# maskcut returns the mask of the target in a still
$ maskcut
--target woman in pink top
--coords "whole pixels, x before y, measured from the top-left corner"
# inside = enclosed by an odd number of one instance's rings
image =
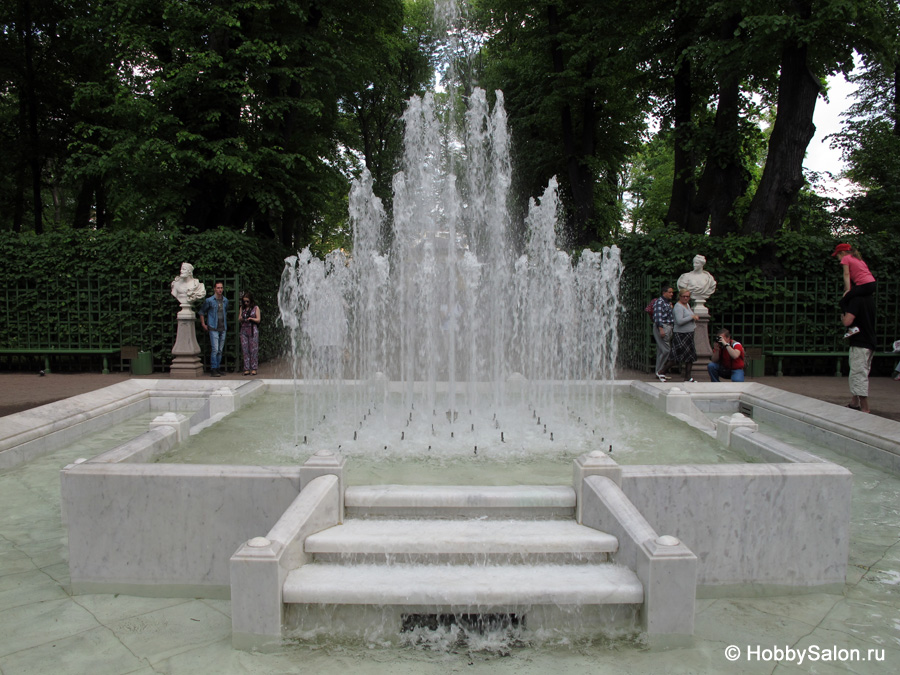
[[[836,247],[831,256],[837,256],[843,270],[844,292],[839,304],[842,312],[846,311],[847,304],[851,298],[873,295],[875,291],[876,281],[860,253],[849,244],[840,242]],[[851,326],[843,337],[849,337],[860,330],[855,326]]]

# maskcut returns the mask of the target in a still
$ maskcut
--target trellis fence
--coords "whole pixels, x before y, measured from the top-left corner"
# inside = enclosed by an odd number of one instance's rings
[[[23,367],[21,363],[33,361],[35,356],[15,355],[15,350],[29,351],[46,350],[53,360],[71,366],[72,362],[97,359],[91,355],[64,354],[65,350],[103,349],[152,352],[155,370],[164,370],[171,361],[171,350],[176,336],[178,303],[171,294],[169,284],[146,278],[119,279],[115,285],[95,279],[59,279],[23,280],[0,291],[4,321],[0,323],[0,345],[8,367]],[[223,280],[230,302],[229,331],[225,353],[227,367],[235,366],[240,352],[237,315],[241,278],[237,275],[203,278],[208,294],[212,292],[215,280]],[[198,341],[202,350],[201,359],[208,365],[209,342],[202,333],[198,323]],[[114,356],[110,365],[114,369],[126,369],[129,365]]]
[[[152,352],[155,371],[162,371],[169,365],[176,332],[178,304],[170,293],[169,284],[146,278],[120,279],[115,286],[95,279],[59,279],[24,280],[0,290],[4,321],[0,322],[0,350],[120,349],[126,346]],[[767,351],[794,351],[812,354],[846,350],[837,302],[842,288],[840,279],[785,279],[777,280],[747,280],[739,285],[720,287],[707,303],[711,316],[710,332],[726,326],[746,347]],[[643,310],[649,299],[658,295],[661,279],[648,276],[636,277],[625,275],[621,288],[622,313],[619,326],[619,366],[651,373],[655,359],[655,345],[651,333],[651,323]],[[900,280],[879,280],[876,297],[878,350],[889,351],[894,340],[900,339]],[[224,279],[231,306],[226,362],[230,368],[237,363],[240,354],[237,315],[241,278],[235,274],[201,279],[211,293],[215,279]],[[258,297],[263,314],[261,356],[280,354],[282,346],[281,332],[276,326],[277,309],[275,298]],[[792,363],[790,372],[833,373],[835,359],[824,356],[820,359],[808,358]],[[5,366],[19,368],[36,361],[34,356],[3,355]],[[77,361],[99,357],[58,355],[69,367],[84,369]],[[209,343],[198,326],[198,338],[204,363],[208,364]],[[876,362],[876,369],[889,372],[895,362],[884,359]],[[110,366],[125,370],[129,365],[114,357]]]
[[[830,279],[803,279],[747,280],[738,285],[724,287],[720,284],[706,304],[711,314],[710,334],[721,328],[728,328],[745,347],[759,349],[762,353],[781,352],[803,352],[811,355],[828,352],[847,350],[838,304],[843,288],[840,278]],[[650,298],[659,296],[660,284],[666,280],[649,276],[632,277],[625,275],[620,294],[624,311],[620,319],[619,342],[620,366],[651,373],[655,363],[655,344],[651,332],[652,323],[643,310]],[[879,280],[876,296],[876,330],[879,352],[890,351],[892,343],[900,337],[900,280]],[[792,362],[790,372],[819,373],[834,373],[834,358],[826,356],[819,359],[812,357]],[[876,372],[892,369],[896,362],[885,359],[876,362]],[[767,363],[767,370],[774,374],[773,366]]]

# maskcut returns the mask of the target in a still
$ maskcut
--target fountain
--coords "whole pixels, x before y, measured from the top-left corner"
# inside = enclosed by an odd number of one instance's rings
[[[445,129],[433,94],[411,99],[406,112],[403,169],[393,179],[394,203],[389,249],[379,247],[386,214],[366,171],[350,190],[353,255],[337,250],[318,260],[308,248],[287,260],[278,297],[282,321],[289,330],[295,376],[318,381],[325,393],[312,403],[314,424],[295,437],[298,444],[332,448],[338,439],[355,453],[415,448],[405,453],[498,454],[498,444],[537,453],[537,442],[515,433],[528,424],[549,442],[566,448],[568,427],[576,425],[572,398],[594,400],[612,382],[616,353],[620,264],[618,248],[581,252],[576,263],[558,247],[558,184],[552,179],[540,200],[529,203],[524,253],[514,256],[509,213],[510,160],[502,92],[491,110],[484,91],[476,88],[469,99],[464,133]],[[387,634],[471,625],[542,629],[578,631],[589,625],[609,631],[635,631],[644,588],[634,570],[609,562],[620,540],[574,521],[576,490],[561,486],[341,486],[341,478],[320,477],[297,499],[310,499],[278,522],[268,536],[248,542],[231,560],[235,580],[257,578],[257,582],[232,584],[236,645],[260,648],[284,627],[301,636],[322,631],[364,633],[379,625]],[[652,564],[691,575],[697,559],[673,537],[645,556]],[[661,634],[683,631],[693,607],[692,591],[665,620],[643,621]],[[312,459],[318,467],[342,477],[342,458],[325,449]],[[316,555],[313,564],[284,563],[299,540]],[[605,454],[587,461],[587,474],[614,471]],[[353,430],[322,435],[329,417],[352,422]],[[259,585],[260,565],[289,569]],[[346,589],[363,587],[370,592],[346,595]],[[344,524],[316,535],[315,527]],[[403,535],[417,531],[427,544]],[[341,554],[361,563],[342,565]],[[346,611],[323,610],[335,604]]]
[[[508,137],[502,93],[496,91],[496,104],[491,112],[484,91],[476,88],[470,98],[465,139],[449,157],[452,134],[442,130],[433,94],[411,99],[406,115],[404,169],[394,177],[393,235],[388,253],[377,248],[386,215],[366,170],[350,191],[350,210],[354,240],[352,257],[338,249],[319,261],[307,249],[286,261],[279,297],[282,321],[290,330],[292,351],[299,374],[308,379],[392,380],[401,384],[407,406],[414,405],[416,389],[421,390],[420,406],[433,409],[441,382],[450,410],[505,403],[509,380],[523,382],[533,401],[547,396],[544,383],[612,379],[617,347],[618,289],[621,265],[615,245],[598,253],[584,249],[574,266],[569,255],[557,247],[559,199],[557,181],[552,179],[539,202],[532,200],[526,221],[527,239],[523,255],[514,257],[507,206],[510,179]],[[465,176],[457,178],[453,168],[459,165],[457,154],[465,160]]]
[[[557,246],[559,201],[557,181],[552,179],[540,200],[532,200],[524,225],[527,233],[523,254],[514,256],[508,204],[510,179],[508,135],[501,91],[491,111],[485,92],[476,88],[470,97],[464,134],[444,129],[434,95],[412,98],[406,112],[404,167],[394,178],[393,234],[387,251],[378,247],[387,215],[366,171],[353,183],[349,201],[354,243],[351,256],[337,249],[320,260],[307,249],[287,259],[278,296],[282,322],[288,328],[295,378],[320,382],[320,395],[304,403],[306,416],[319,421],[294,430],[296,443],[321,447],[368,448],[368,452],[393,450],[408,455],[420,452],[479,454],[499,444],[537,452],[547,439],[565,448],[569,429],[576,426],[571,399],[605,397],[613,375],[617,349],[618,290],[621,266],[617,247],[581,252],[576,262]],[[542,441],[521,436],[526,422],[542,428]],[[604,427],[604,406],[591,410],[594,427]],[[353,431],[329,431],[338,421],[352,421]]]
[[[466,626],[499,625],[525,632],[525,641],[542,632],[562,639],[594,630],[602,634],[641,631],[652,641],[681,638],[692,629],[694,594],[782,593],[840,588],[847,573],[851,474],[840,466],[790,446],[756,427],[764,423],[796,433],[891,470],[900,451],[895,424],[883,419],[847,419],[854,412],[754,383],[695,383],[685,390],[668,384],[615,381],[612,396],[628,395],[745,455],[747,463],[620,465],[602,448],[578,455],[571,484],[474,486],[346,485],[343,459],[329,450],[314,452],[302,466],[153,463],[172,448],[227,421],[265,393],[291,397],[295,384],[282,380],[204,382],[166,379],[130,381],[0,420],[0,460],[6,468],[51,452],[92,432],[141,415],[151,420],[149,430],[89,459],[76,461],[61,470],[62,514],[67,531],[70,592],[201,598],[230,597],[235,646],[276,649],[286,636],[349,633],[382,643],[391,636],[418,635],[434,624],[439,632]],[[508,585],[485,573],[485,567],[518,566]],[[426,578],[420,567],[427,564],[457,577]],[[320,382],[301,382],[299,388],[314,393]],[[389,593],[402,594],[405,605],[390,604]],[[360,522],[372,524],[380,533],[360,531]],[[345,563],[359,568],[334,572]]]
[[[492,660],[497,653],[516,670],[546,670],[561,664],[584,669],[606,664],[642,672],[667,668],[672,656],[643,649],[631,641],[579,643],[566,633],[540,648],[492,641],[488,635],[460,650],[453,635],[494,626],[520,630],[516,615],[412,615],[396,629],[408,644],[416,644],[432,626],[450,653],[429,655],[421,650],[396,649],[372,634],[357,649],[325,632],[312,646],[290,644],[276,655],[229,653],[227,637],[240,596],[232,591],[229,555],[258,537],[280,535],[273,527],[305,488],[307,502],[318,492],[314,480],[302,481],[300,467],[153,464],[180,437],[199,437],[231,419],[243,429],[242,414],[266,403],[258,395],[280,395],[289,409],[293,385],[282,380],[208,382],[164,379],[134,380],[0,419],[0,460],[7,510],[2,537],[13,545],[0,572],[29,593],[6,593],[7,610],[0,613],[12,640],[1,658],[5,668],[89,661],[112,673],[150,665],[157,669],[190,668],[213,659],[222,673],[295,668],[298,661],[323,671],[341,664],[403,672]],[[695,384],[687,391],[665,384],[617,381],[614,392],[638,398],[675,420],[715,420],[702,430],[734,448],[756,445],[753,464],[667,466],[659,463],[620,467],[619,485],[635,509],[659,530],[673,533],[697,554],[698,617],[694,645],[677,652],[697,672],[720,669],[724,645],[814,644],[859,647],[891,645],[895,629],[871,614],[895,611],[896,566],[889,554],[894,539],[884,525],[897,496],[898,423],[754,383]],[[847,472],[831,462],[845,464],[854,472],[852,566],[845,559]],[[99,621],[110,646],[98,656],[96,639],[85,639],[85,629]],[[807,438],[818,457],[792,448],[776,438],[802,444]],[[22,574],[23,554],[48,568]],[[266,550],[258,548],[257,565],[276,572]],[[65,465],[59,502],[52,486],[59,467]],[[48,600],[48,574],[57,579],[58,599]],[[329,458],[319,456],[307,472],[328,470]],[[646,587],[651,602],[662,579]],[[576,481],[593,491],[598,479]],[[775,617],[779,636],[765,632]],[[307,555],[341,557],[346,554],[315,552]],[[53,516],[62,505],[63,527]],[[92,437],[95,431],[106,440],[102,447]],[[621,563],[624,545],[612,556]],[[304,548],[293,546],[293,561]]]
[[[527,640],[538,634],[640,634],[663,643],[690,638],[696,593],[736,589],[832,589],[846,577],[851,477],[847,470],[759,432],[758,422],[786,426],[890,465],[900,450],[894,433],[870,420],[847,425],[845,410],[749,383],[672,385],[614,381],[619,260],[615,247],[572,257],[556,247],[558,198],[555,180],[529,210],[524,250],[515,257],[506,200],[510,181],[507,131],[501,93],[491,111],[483,91],[473,91],[462,135],[441,132],[434,96],[414,98],[407,109],[404,169],[394,180],[393,239],[379,241],[386,215],[365,172],[354,185],[349,199],[355,240],[351,254],[336,250],[320,261],[306,251],[287,261],[279,298],[294,357],[294,380],[222,381],[136,380],[17,416],[0,426],[0,465],[7,466],[53,451],[72,439],[139,414],[159,413],[146,432],[92,458],[71,463],[61,471],[62,510],[68,533],[72,593],[118,593],[172,597],[230,597],[234,646],[253,649],[279,648],[285,638],[348,634],[380,642],[494,627]],[[568,485],[346,485],[345,459],[333,444],[424,447],[432,434],[443,433],[444,452],[468,456],[471,434],[493,424],[494,443],[510,444],[523,424],[539,431],[543,445],[565,443],[581,401],[599,416],[621,395],[629,395],[745,456],[746,463],[620,466],[602,441],[579,449]],[[302,399],[317,427],[294,428],[294,441],[308,459],[300,466],[152,463],[189,438],[223,423],[266,391]],[[323,442],[320,423],[331,416],[353,421],[338,441]],[[373,418],[394,440],[368,433]],[[492,451],[486,445],[472,443],[472,458]]]

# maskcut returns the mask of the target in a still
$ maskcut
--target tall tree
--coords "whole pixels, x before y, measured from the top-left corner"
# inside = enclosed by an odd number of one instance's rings
[[[339,160],[339,100],[363,89],[376,78],[382,46],[403,34],[402,0],[377,0],[363,13],[350,0],[302,1],[137,0],[99,4],[98,11],[83,20],[88,30],[101,35],[112,55],[112,76],[83,83],[78,90],[78,102],[84,114],[69,169],[84,183],[100,182],[109,194],[109,206],[115,222],[142,221],[145,227],[172,227],[196,232],[222,227],[256,232],[291,244],[307,241],[320,226],[335,194],[347,189]]]
[[[46,227],[45,202],[52,199],[54,208],[47,209],[52,223],[62,219],[64,197],[57,187],[74,121],[71,111],[72,87],[79,75],[95,57],[88,51],[81,51],[73,33],[73,15],[85,11],[85,2],[78,0],[68,3],[50,1],[37,3],[26,0],[0,0],[3,18],[0,28],[0,141],[4,149],[1,159],[0,226],[19,231],[30,229],[40,234]]]
[[[900,7],[895,0],[885,0],[885,16],[888,29],[883,35],[886,39],[864,56],[862,67],[847,78],[858,87],[855,95],[856,101],[846,112],[842,131],[832,137],[832,146],[840,149],[847,166],[846,175],[862,189],[848,200],[847,213],[857,228],[865,232],[886,231],[900,232]]]
[[[822,83],[827,76],[840,72],[848,73],[852,69],[854,49],[865,49],[871,42],[871,33],[883,31],[883,8],[874,0],[862,0],[852,3],[841,0],[791,0],[779,15],[772,14],[765,24],[774,43],[780,47],[781,61],[777,100],[777,113],[770,139],[765,169],[744,221],[744,231],[772,237],[782,225],[789,209],[804,184],[802,164],[808,144],[816,131],[812,120],[817,98],[823,91]]]
[[[351,164],[360,158],[373,177],[375,194],[381,198],[389,214],[392,198],[392,176],[399,169],[398,162],[402,153],[403,127],[401,118],[407,102],[414,95],[421,95],[434,78],[436,43],[433,32],[434,3],[430,0],[406,0],[404,4],[403,29],[375,36],[382,42],[372,50],[374,63],[370,73],[370,81],[343,95],[339,104],[344,118],[339,139],[348,152],[344,155]],[[349,169],[355,173],[359,169],[354,166]]]
[[[633,3],[564,2],[560,0],[536,3],[517,0],[484,2],[482,18],[490,39],[486,47],[486,81],[490,87],[504,90],[521,188],[520,199],[540,194],[551,176],[558,175],[566,200],[573,246],[605,240],[621,218],[619,178],[626,158],[636,147],[645,124],[646,90],[643,71],[635,66],[635,48],[643,25]]]
[[[722,0],[715,2],[684,0],[672,5],[662,4],[663,30],[650,47],[656,54],[652,59],[658,80],[656,91],[660,104],[658,112],[665,128],[672,126],[675,164],[671,198],[665,221],[695,235],[710,232],[716,235],[737,231],[741,226],[736,205],[750,186],[751,163],[755,154],[751,149],[761,141],[756,98],[766,97],[777,66],[768,49],[761,49],[749,39],[743,24],[757,9],[750,3]]]

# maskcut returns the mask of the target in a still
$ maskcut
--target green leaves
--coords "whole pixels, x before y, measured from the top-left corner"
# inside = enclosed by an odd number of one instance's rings
[[[0,269],[0,286],[7,289],[19,288],[21,281],[33,281],[37,290],[21,301],[23,307],[44,314],[58,304],[58,298],[84,293],[73,285],[90,279],[103,298],[102,310],[110,317],[90,331],[93,340],[100,328],[106,331],[106,346],[119,346],[118,340],[129,337],[143,349],[153,350],[156,361],[166,361],[174,339],[173,324],[177,307],[169,293],[169,284],[177,274],[182,262],[191,262],[195,267],[195,275],[211,292],[211,281],[218,278],[239,278],[243,288],[227,288],[227,294],[232,299],[242,290],[251,289],[263,312],[262,351],[265,358],[280,353],[281,343],[274,322],[278,315],[277,294],[284,259],[290,252],[274,242],[267,242],[226,228],[195,235],[125,231],[113,232],[68,230],[40,235],[0,232],[0,253],[6,262]],[[0,344],[14,344],[14,330],[0,324]],[[39,330],[48,323],[32,321],[18,326],[22,330]],[[87,335],[86,328],[69,337],[75,341]]]
[[[11,215],[24,200],[25,158],[34,157],[46,188],[37,197],[54,206],[59,226],[206,231],[222,227],[290,240],[321,220],[329,202],[348,190],[348,176],[341,175],[337,144],[346,142],[337,103],[376,82],[381,86],[403,79],[404,69],[384,65],[415,62],[419,45],[406,39],[402,0],[375,0],[362,9],[353,1],[185,0],[80,0],[68,4],[50,0],[28,25],[49,43],[65,31],[65,42],[39,56],[49,67],[37,74],[42,91],[32,91],[40,119],[33,137],[43,139],[40,157],[22,135],[18,87],[5,86],[10,79],[4,66],[4,87],[0,88],[0,139],[9,150],[0,159],[0,227],[10,227]],[[418,62],[415,87],[429,69],[424,56]],[[393,97],[388,112],[396,118],[401,104]],[[50,122],[61,120],[59,136],[50,133]],[[393,155],[383,162],[392,169]]]

